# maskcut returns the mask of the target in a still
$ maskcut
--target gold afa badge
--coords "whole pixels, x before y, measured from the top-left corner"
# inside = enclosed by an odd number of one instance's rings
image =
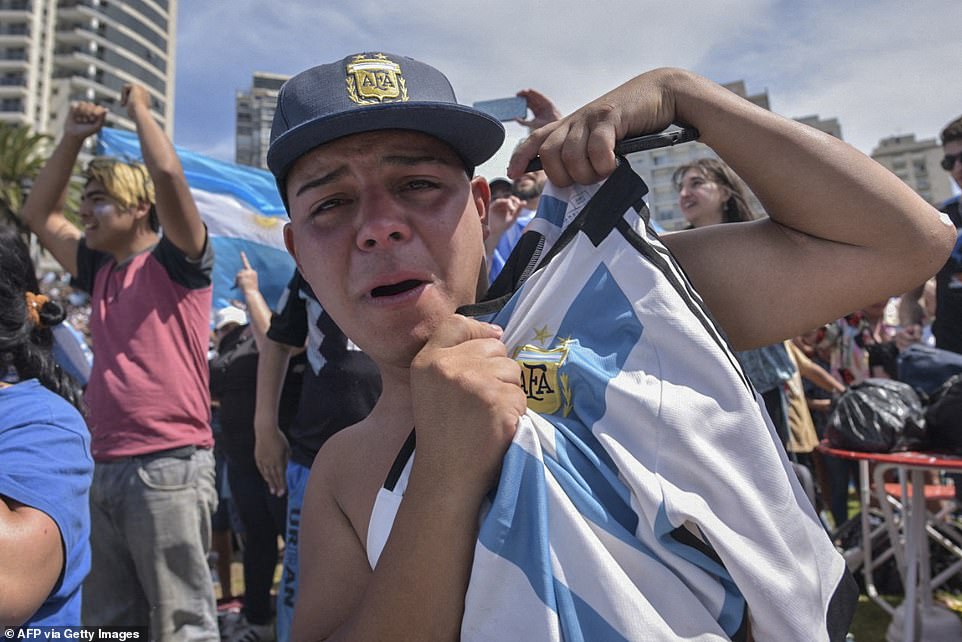
[[[405,81],[401,73],[400,65],[390,60],[383,54],[379,53],[369,57],[362,54],[353,57],[346,67],[347,75],[346,79],[349,97],[357,104],[377,104],[385,102],[406,102],[408,98]]]
[[[558,347],[548,350],[529,345],[523,346],[516,351],[514,358],[522,368],[521,386],[526,395],[528,407],[533,411],[544,414],[554,414],[561,410],[564,417],[569,414],[572,406],[571,392],[567,376],[558,372],[568,356],[568,343],[564,342]]]

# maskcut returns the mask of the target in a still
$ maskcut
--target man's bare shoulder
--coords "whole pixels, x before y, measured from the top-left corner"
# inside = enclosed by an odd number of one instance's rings
[[[319,452],[312,467],[311,484],[323,487],[318,489],[329,496],[350,521],[361,542],[366,541],[367,528],[374,502],[407,435],[396,430],[390,430],[376,412],[360,422],[338,432],[327,441]]]
[[[372,455],[380,450],[385,441],[385,435],[379,432],[380,422],[374,417],[369,416],[361,421],[337,432],[326,441],[316,457],[312,469],[322,469],[325,475],[334,475],[333,480],[359,470],[364,473],[362,463],[370,461]]]

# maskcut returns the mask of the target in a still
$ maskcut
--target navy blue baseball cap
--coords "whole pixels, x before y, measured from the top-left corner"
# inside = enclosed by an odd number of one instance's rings
[[[285,183],[287,174],[297,159],[312,149],[347,135],[387,129],[413,130],[436,137],[453,148],[468,169],[472,169],[492,157],[504,141],[504,127],[498,120],[478,110],[458,103],[450,83],[439,70],[411,58],[383,53],[362,53],[349,56],[337,62],[313,67],[290,78],[280,89],[272,126],[267,161],[286,204]]]

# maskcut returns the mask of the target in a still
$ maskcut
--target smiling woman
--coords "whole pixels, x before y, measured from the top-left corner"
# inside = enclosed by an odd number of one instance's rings
[[[756,217],[747,204],[746,188],[740,178],[722,161],[711,158],[704,158],[680,167],[673,173],[673,182],[679,194],[679,207],[690,226],[695,228],[707,225],[754,220]]]

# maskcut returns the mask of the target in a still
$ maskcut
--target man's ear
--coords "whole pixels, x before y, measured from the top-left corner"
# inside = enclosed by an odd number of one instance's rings
[[[484,232],[484,237],[487,238],[489,232],[488,221],[488,208],[491,196],[490,188],[486,179],[479,176],[471,180],[472,197],[477,208]]]
[[[290,222],[284,224],[283,233],[285,246],[288,252],[293,258],[298,269],[300,272],[301,266],[297,256],[293,236],[293,232]]]
[[[138,201],[135,205],[129,208],[129,210],[137,220],[146,219],[149,215],[151,207],[150,203],[142,201]]]

